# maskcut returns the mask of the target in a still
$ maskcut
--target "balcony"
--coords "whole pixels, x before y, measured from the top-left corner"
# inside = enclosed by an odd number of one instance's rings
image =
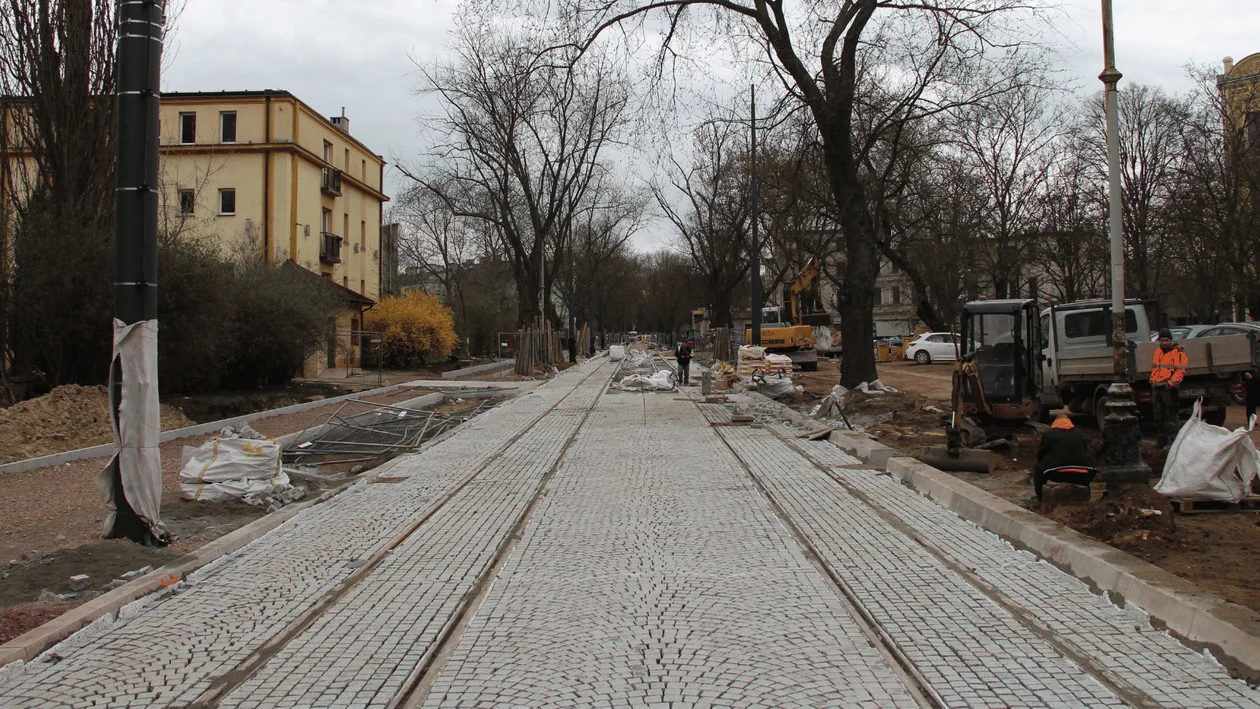
[[[342,171],[331,167],[322,167],[321,191],[327,194],[337,196],[341,196],[341,183]]]
[[[320,244],[320,261],[327,263],[341,263],[340,252],[343,239],[339,236],[328,232],[322,232]]]

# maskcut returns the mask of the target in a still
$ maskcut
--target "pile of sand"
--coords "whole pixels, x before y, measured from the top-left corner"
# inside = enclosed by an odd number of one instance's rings
[[[43,396],[0,409],[0,464],[112,442],[113,438],[109,420],[107,387],[102,386],[84,387],[66,384]],[[169,430],[194,425],[178,408],[163,404],[161,413],[162,429]]]

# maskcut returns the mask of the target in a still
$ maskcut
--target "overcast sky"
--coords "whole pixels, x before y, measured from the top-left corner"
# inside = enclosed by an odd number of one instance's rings
[[[414,116],[421,110],[413,59],[430,59],[443,52],[457,1],[451,0],[189,0],[174,40],[174,52],[163,80],[166,91],[194,91],[286,89],[325,115],[338,115],[344,105],[354,135],[389,161],[414,158],[425,148]],[[1227,54],[1237,60],[1260,50],[1260,0],[1114,0],[1118,67],[1127,81],[1161,85],[1173,92],[1188,87],[1182,67],[1187,62],[1210,62],[1218,67]],[[1102,67],[1100,1],[1067,0],[1063,3],[1064,21],[1055,27],[1063,36],[1046,38],[1062,47],[1063,71],[1080,86],[1092,91],[1101,86],[1096,78]],[[638,241],[641,247],[657,246],[664,234],[655,229]],[[400,181],[396,174],[387,179],[387,192],[395,195]]]

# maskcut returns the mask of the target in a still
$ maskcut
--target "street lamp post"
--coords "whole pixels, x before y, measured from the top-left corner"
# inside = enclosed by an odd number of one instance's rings
[[[1115,67],[1112,0],[1102,0],[1105,67],[1099,78],[1105,86],[1107,144],[1109,184],[1109,210],[1112,283],[1113,349],[1114,380],[1107,392],[1106,403],[1109,412],[1105,419],[1104,437],[1105,463],[1100,467],[1109,492],[1126,483],[1149,484],[1150,469],[1141,458],[1139,449],[1140,431],[1136,414],[1137,407],[1129,381],[1126,327],[1122,205],[1118,126],[1118,82],[1123,76]]]
[[[758,226],[759,216],[756,120],[755,85],[750,90],[751,118],[751,151],[750,168],[751,232],[750,263],[751,285],[750,289],[751,321],[750,325],[751,335],[749,345],[760,346],[762,334],[762,314],[761,249]]]

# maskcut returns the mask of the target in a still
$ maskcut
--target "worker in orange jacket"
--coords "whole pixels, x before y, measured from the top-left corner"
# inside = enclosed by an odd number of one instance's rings
[[[1188,359],[1184,349],[1173,341],[1169,330],[1166,328],[1159,330],[1158,347],[1154,350],[1150,380],[1153,396],[1153,416],[1158,432],[1158,446],[1165,447],[1175,437],[1180,424],[1179,403],[1179,392],[1187,369]]]

